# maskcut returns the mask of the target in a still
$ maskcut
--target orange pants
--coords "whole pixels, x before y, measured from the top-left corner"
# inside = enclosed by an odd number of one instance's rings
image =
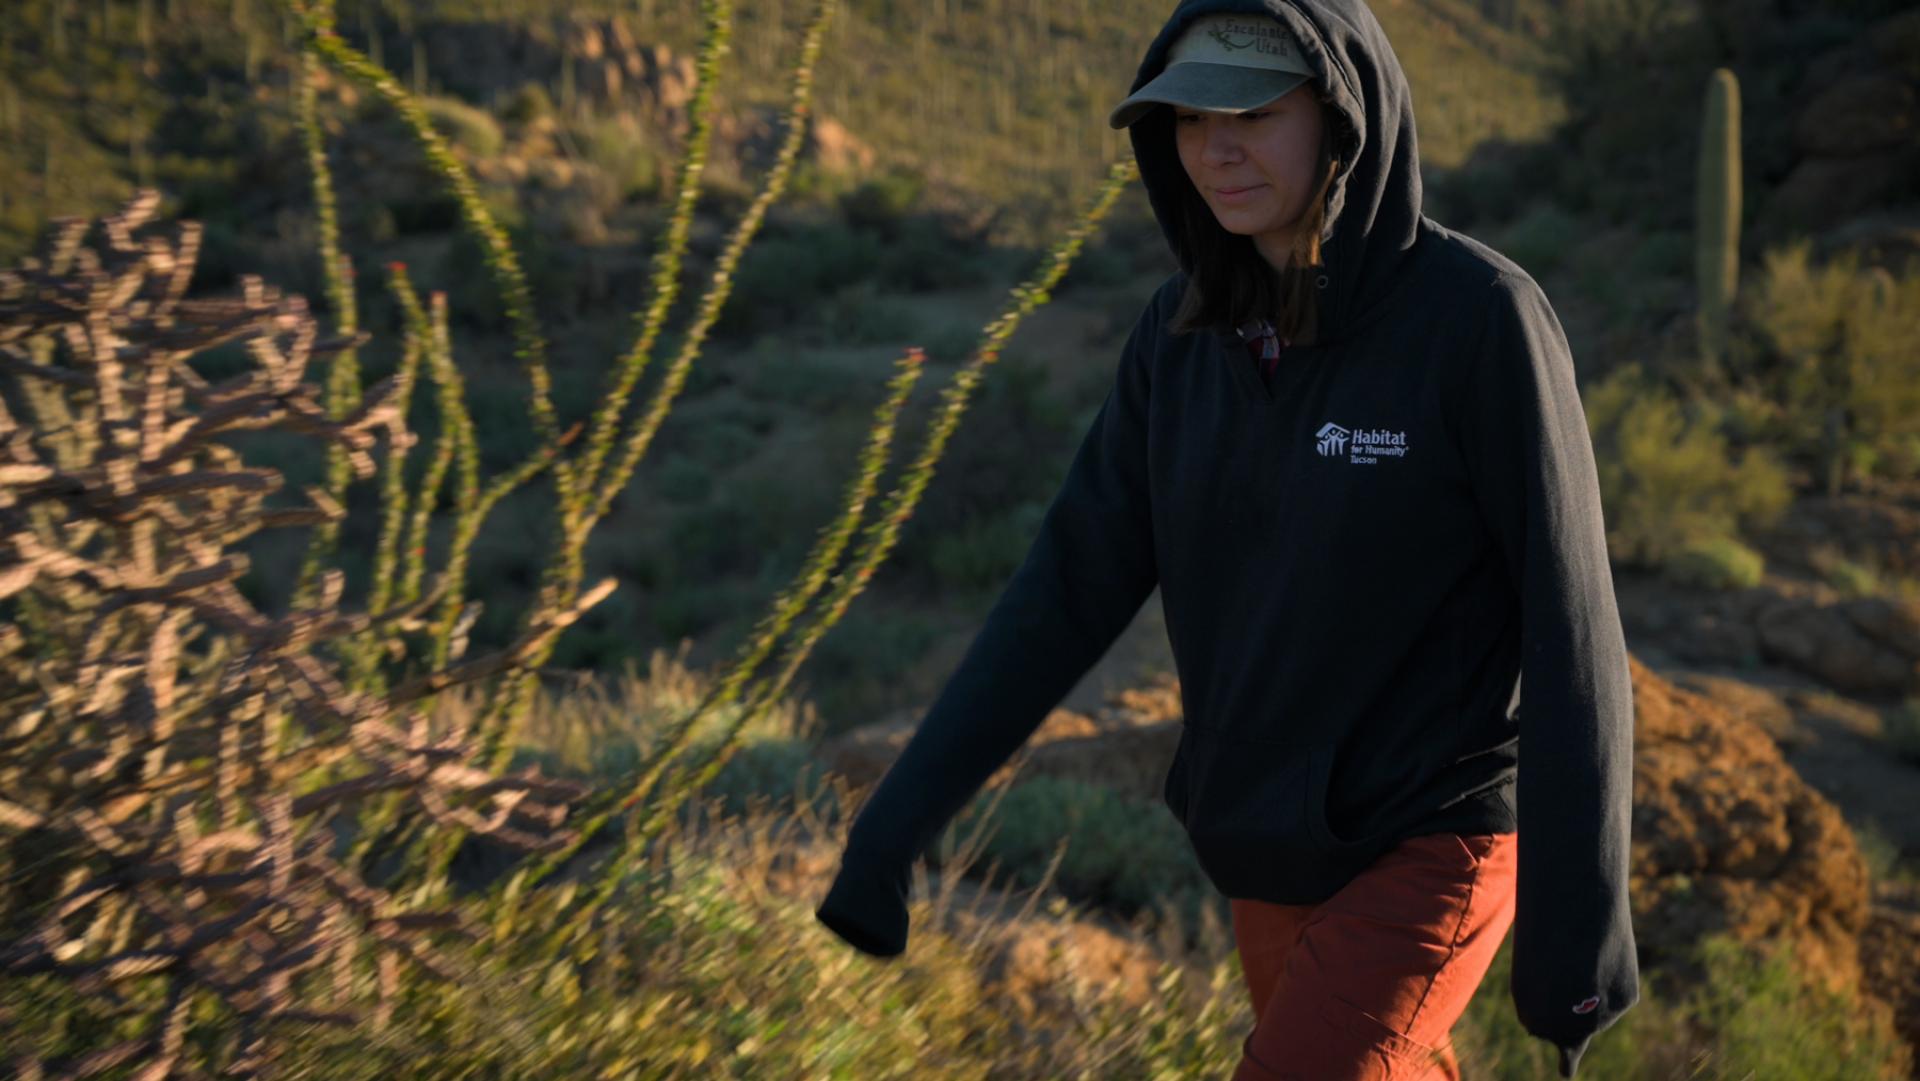
[[[1450,1036],[1511,927],[1515,909],[1518,833],[1467,835],[1439,833],[1405,839],[1322,904],[1291,906],[1235,898],[1230,901],[1236,940],[1257,1020],[1231,1081],[1461,1081]]]

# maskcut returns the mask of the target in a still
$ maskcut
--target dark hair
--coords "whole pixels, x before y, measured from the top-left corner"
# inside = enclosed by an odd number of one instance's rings
[[[1270,319],[1280,337],[1295,341],[1311,341],[1317,334],[1318,317],[1317,268],[1323,265],[1319,238],[1325,222],[1327,196],[1342,161],[1337,157],[1350,142],[1345,138],[1346,122],[1325,93],[1316,87],[1314,97],[1322,108],[1323,132],[1319,154],[1317,189],[1299,223],[1288,265],[1277,274],[1259,253],[1251,238],[1224,230],[1182,168],[1177,168],[1177,213],[1181,248],[1176,254],[1188,274],[1185,290],[1170,327],[1176,334],[1211,328],[1229,331],[1255,318]],[[1169,142],[1175,139],[1171,123],[1161,125]]]

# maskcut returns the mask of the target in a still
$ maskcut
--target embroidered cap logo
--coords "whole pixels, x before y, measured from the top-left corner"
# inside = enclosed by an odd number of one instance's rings
[[[1210,31],[1210,36],[1220,43],[1223,47],[1231,51],[1235,51],[1250,47],[1255,43],[1255,39],[1250,35],[1230,35],[1225,29],[1214,29]],[[1246,40],[1234,40],[1234,36],[1241,36]]]

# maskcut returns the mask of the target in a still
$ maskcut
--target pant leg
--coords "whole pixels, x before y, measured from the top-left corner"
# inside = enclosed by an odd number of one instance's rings
[[[1236,938],[1257,1018],[1233,1081],[1460,1081],[1449,1038],[1512,924],[1517,867],[1517,834],[1460,835],[1444,833],[1406,839],[1320,906],[1283,906],[1236,899],[1232,902]]]
[[[1236,943],[1255,1019],[1262,1017],[1284,968],[1287,958],[1297,943],[1300,933],[1318,906],[1306,905],[1288,906],[1231,897],[1229,901]]]

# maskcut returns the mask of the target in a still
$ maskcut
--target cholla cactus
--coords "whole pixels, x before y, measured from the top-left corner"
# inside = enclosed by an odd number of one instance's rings
[[[374,792],[409,796],[430,819],[534,851],[563,847],[577,786],[529,774],[498,776],[480,767],[465,731],[432,732],[419,703],[439,688],[513,669],[610,590],[607,582],[503,652],[418,676],[383,694],[349,691],[324,645],[372,631],[397,643],[435,596],[372,616],[341,611],[342,574],[328,571],[316,602],[275,617],[258,610],[236,586],[248,563],[233,546],[260,529],[319,524],[342,513],[319,488],[306,507],[268,508],[281,476],[246,464],[226,440],[236,433],[277,427],[342,447],[360,477],[371,475],[378,441],[407,442],[399,384],[376,385],[353,414],[333,420],[306,376],[310,361],[359,342],[320,341],[305,302],[246,277],[236,298],[186,299],[200,230],[184,223],[176,243],[137,233],[159,202],[145,191],[100,224],[101,244],[88,247],[89,222],[60,221],[42,255],[0,275],[0,988],[2,1070],[24,1076],[86,1076],[128,1060],[151,1063],[143,1079],[192,1068],[192,1046],[231,1046],[217,1067],[247,1076],[269,1060],[268,1021],[347,1021],[359,999],[390,996],[401,960],[446,975],[428,932],[462,928],[451,913],[411,911],[334,860],[333,816]],[[29,1030],[7,1011],[25,987],[27,1001],[75,991],[103,1032],[141,1033],[109,1047],[59,1045],[86,1025]],[[208,383],[186,361],[224,342],[243,342],[256,367],[224,382]],[[189,1042],[189,1031],[212,1005],[240,1040]]]

